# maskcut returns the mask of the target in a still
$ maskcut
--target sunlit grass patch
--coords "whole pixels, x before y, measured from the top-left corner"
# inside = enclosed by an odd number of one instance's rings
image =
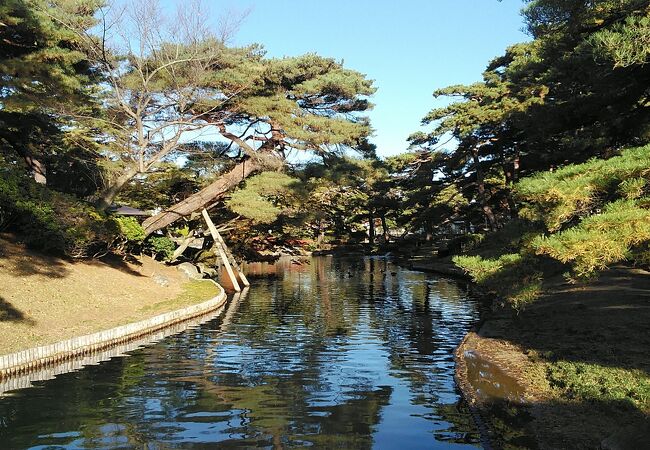
[[[543,292],[543,273],[541,268],[546,264],[533,255],[515,253],[511,254],[504,254],[497,258],[484,258],[480,256],[455,256],[452,261],[471,276],[473,280],[483,288],[506,302],[516,310],[520,310],[537,299]]]
[[[627,369],[580,362],[559,361],[547,363],[547,378],[551,387],[562,392],[563,397],[583,401],[611,401],[624,400],[629,402],[643,411],[650,412],[650,377],[644,371],[636,369]]]
[[[170,311],[206,301],[215,297],[220,291],[216,285],[208,281],[192,280],[183,284],[181,293],[174,298],[145,306],[140,311],[153,313]]]

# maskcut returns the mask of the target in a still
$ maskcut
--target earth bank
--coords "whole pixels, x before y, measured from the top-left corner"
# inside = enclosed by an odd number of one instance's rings
[[[5,354],[107,329],[177,309],[212,298],[218,293],[216,286],[201,281],[189,280],[173,267],[166,266],[146,256],[127,261],[114,256],[91,260],[73,261],[45,255],[29,250],[11,235],[3,234],[0,238],[0,354]]]
[[[650,441],[650,361],[647,351],[650,346],[650,273],[631,267],[620,266],[604,273],[596,280],[583,285],[572,285],[560,279],[553,281],[542,298],[517,315],[503,310],[491,312],[477,331],[469,334],[457,351],[457,375],[460,386],[469,402],[477,406],[490,429],[494,445],[500,448],[644,449]]]

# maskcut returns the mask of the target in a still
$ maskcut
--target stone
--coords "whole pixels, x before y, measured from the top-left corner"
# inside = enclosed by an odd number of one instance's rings
[[[165,287],[169,286],[169,279],[166,277],[162,275],[158,274],[154,274],[152,277],[153,281],[161,286]]]
[[[192,264],[188,262],[183,262],[177,266],[177,270],[188,279],[201,279],[202,277],[197,267]]]
[[[198,263],[196,264],[201,273],[209,278],[213,278],[217,276],[218,274],[217,270],[214,268],[207,265],[203,263]]]

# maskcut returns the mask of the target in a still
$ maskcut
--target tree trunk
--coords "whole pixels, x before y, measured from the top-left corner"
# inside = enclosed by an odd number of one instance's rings
[[[322,219],[318,219],[318,234],[316,244],[318,249],[320,249],[324,239],[324,233]]]
[[[472,152],[472,158],[475,166],[476,174],[476,179],[478,191],[478,199],[489,225],[490,230],[492,231],[496,230],[497,226],[496,218],[492,210],[487,201],[483,172],[480,166],[480,161],[478,155],[478,149],[474,149]]]
[[[381,214],[380,216],[382,229],[383,233],[384,242],[386,243],[389,242],[389,232],[386,220],[385,214]]]
[[[111,206],[115,197],[126,184],[134,177],[138,174],[138,170],[134,167],[129,167],[115,180],[108,185],[100,194],[94,205],[100,210],[104,211]]]
[[[518,217],[518,208],[513,196],[513,188],[518,179],[520,163],[519,153],[516,152],[512,161],[506,161],[504,156],[502,154],[504,176],[506,185],[508,190],[506,198],[511,219],[514,219]]]
[[[46,167],[43,163],[29,154],[23,157],[27,165],[30,170],[35,181],[37,183],[45,185],[47,180],[46,175]]]
[[[369,217],[369,242],[370,244],[374,244],[375,238],[375,219],[372,213]]]
[[[261,168],[260,163],[250,159],[246,159],[238,164],[228,172],[224,174],[215,181],[200,191],[190,196],[184,200],[172,206],[156,215],[146,219],[143,224],[146,236],[173,223],[180,218],[187,216],[206,207],[222,196],[229,190],[236,186],[254,172]]]

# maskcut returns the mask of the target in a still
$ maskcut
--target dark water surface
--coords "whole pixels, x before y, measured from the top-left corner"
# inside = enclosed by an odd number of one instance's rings
[[[403,269],[382,258],[341,259],[322,257],[301,265],[288,262],[277,267],[275,277],[252,278],[253,285],[246,295],[230,303],[226,312],[208,323],[124,356],[43,382],[0,399],[0,449],[42,448],[136,448],[157,449],[180,448],[389,448],[401,449],[478,447],[478,437],[469,414],[461,404],[453,380],[453,351],[478,316],[478,305],[453,281]]]

